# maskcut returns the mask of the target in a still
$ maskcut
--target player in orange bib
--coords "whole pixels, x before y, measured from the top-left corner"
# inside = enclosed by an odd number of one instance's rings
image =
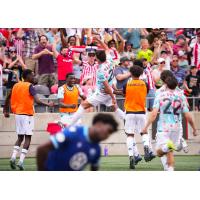
[[[127,145],[130,162],[130,169],[135,169],[135,164],[136,166],[138,162],[142,160],[142,158],[139,154],[134,136],[136,134],[140,134],[143,127],[144,127],[146,118],[145,112],[146,98],[148,91],[148,87],[146,83],[142,80],[139,79],[140,75],[144,74],[143,73],[143,69],[139,66],[135,65],[134,66],[130,68],[131,76],[132,76],[128,81],[125,87],[124,86],[125,102],[124,104],[126,113],[125,122],[125,132],[127,136]],[[146,162],[147,162],[151,160],[156,157],[155,156],[152,151],[149,136],[146,132],[145,134],[141,134],[144,147],[144,154],[145,152],[144,158]]]
[[[16,169],[16,158],[18,153],[20,149],[20,147],[25,137],[25,141],[23,147],[21,151],[20,158],[18,163],[17,166],[20,170],[24,170],[24,166],[23,164],[25,157],[28,152],[29,147],[31,142],[31,138],[33,134],[34,124],[34,117],[33,119],[34,111],[34,101],[35,99],[36,103],[41,104],[47,106],[53,106],[53,102],[47,103],[46,103],[40,100],[37,95],[33,85],[32,84],[34,81],[34,76],[33,72],[29,69],[27,69],[23,71],[23,77],[24,81],[22,83],[21,81],[15,84],[9,96],[7,97],[4,108],[4,115],[5,117],[9,117],[9,104],[11,107],[11,111],[15,114],[16,128],[16,132],[18,136],[18,138],[14,146],[14,147],[10,162],[10,165],[12,169]]]
[[[86,98],[81,89],[78,85],[75,84],[75,75],[72,73],[68,73],[66,76],[66,84],[62,85],[64,86],[59,87],[58,94],[57,96],[59,100],[59,110],[61,118],[61,122],[64,123],[69,122],[70,124],[70,121],[74,113],[77,111],[78,107],[78,101],[79,95],[84,101]]]

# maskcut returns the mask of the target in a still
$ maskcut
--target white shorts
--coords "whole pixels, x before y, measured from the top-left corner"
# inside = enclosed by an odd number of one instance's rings
[[[163,132],[157,132],[156,137],[156,149],[158,149],[162,147],[163,145],[167,144],[167,143],[170,139],[175,145],[177,148],[180,144],[180,139],[182,138],[183,132],[181,128],[179,131],[175,131]]]
[[[64,124],[71,124],[71,120],[73,115],[75,114],[73,113],[60,113],[61,122]],[[81,119],[80,119],[74,124],[79,125],[81,124]]]
[[[112,99],[110,95],[101,93],[102,92],[97,91],[88,98],[87,99],[87,100],[90,104],[94,106],[99,106],[97,105],[103,104],[107,106],[107,107],[112,106]]]
[[[34,123],[34,118],[33,116],[23,115],[15,115],[16,125],[16,133],[19,135],[33,135]]]
[[[137,134],[141,133],[141,132],[145,125],[146,119],[146,115],[144,114],[126,114],[125,119],[125,123],[124,130],[125,128],[125,133],[131,134],[135,134],[135,133]]]

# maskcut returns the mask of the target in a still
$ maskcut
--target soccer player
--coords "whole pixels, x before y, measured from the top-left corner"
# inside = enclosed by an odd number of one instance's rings
[[[143,127],[144,127],[146,118],[145,112],[145,108],[146,98],[148,91],[148,87],[146,83],[138,78],[143,74],[143,68],[139,66],[135,65],[134,66],[130,68],[131,75],[131,79],[129,79],[125,87],[124,86],[125,102],[125,104],[124,102],[126,114],[125,121],[125,132],[127,135],[127,145],[130,162],[130,169],[135,169],[135,164],[136,166],[138,162],[142,160],[142,158],[139,154],[134,136],[136,134],[140,134]],[[155,156],[150,148],[150,140],[149,136],[147,132],[141,134],[144,147],[144,154],[145,152],[144,158],[146,162],[151,161]]]
[[[16,128],[16,132],[18,136],[18,138],[14,146],[13,152],[10,161],[10,165],[12,169],[16,169],[16,159],[18,152],[19,154],[20,147],[25,137],[25,141],[23,147],[21,151],[20,158],[18,163],[17,166],[20,170],[24,170],[24,160],[26,155],[27,155],[29,147],[31,142],[31,138],[33,134],[34,124],[34,101],[35,99],[36,103],[41,104],[47,106],[53,106],[53,102],[47,103],[46,103],[40,100],[37,95],[35,90],[32,84],[34,81],[34,76],[33,72],[29,69],[27,69],[23,71],[23,77],[24,81],[23,82],[19,82],[15,84],[9,96],[7,97],[4,108],[4,115],[5,117],[9,117],[9,104],[11,104],[11,111],[15,114]]]
[[[78,108],[78,101],[79,95],[84,101],[86,98],[83,93],[81,88],[77,85],[75,83],[75,75],[72,73],[68,73],[66,76],[66,84],[65,84],[58,89],[58,94],[57,96],[59,100],[59,105],[60,109],[59,110],[62,124],[63,123],[68,122],[70,123],[70,120]]]
[[[100,147],[98,143],[108,138],[113,132],[117,131],[118,124],[112,115],[106,114],[97,114],[93,119],[92,126],[88,128],[89,127],[83,126],[71,126],[67,128],[53,136],[50,137],[50,141],[45,144],[38,147],[37,152],[37,162],[38,170],[59,171],[79,171],[84,169],[88,163],[93,171],[98,170],[99,166],[99,161],[101,152]]]
[[[175,77],[171,76],[166,78],[165,82],[167,86],[166,90],[156,96],[152,112],[142,132],[146,133],[149,126],[156,118],[159,110],[160,112],[159,119],[157,125],[156,144],[157,154],[160,158],[165,155],[167,156],[167,165],[165,166],[165,170],[170,171],[174,171],[174,158],[173,151],[178,149],[177,148],[180,144],[180,139],[182,136],[182,112],[190,124],[193,130],[193,135],[196,136],[196,128],[193,120],[189,112],[186,99],[182,92],[176,89],[178,83]]]
[[[96,53],[96,57],[98,64],[99,62],[99,67],[97,71],[97,88],[94,94],[88,98],[83,102],[81,104],[75,114],[73,115],[70,123],[68,123],[69,125],[74,124],[82,117],[85,110],[93,106],[97,106],[101,104],[103,104],[107,106],[111,106],[115,109],[115,113],[121,118],[123,119],[124,115],[123,111],[118,108],[116,104],[116,100],[112,90],[113,72],[113,68],[112,61],[110,61],[107,57],[105,50],[98,50]]]

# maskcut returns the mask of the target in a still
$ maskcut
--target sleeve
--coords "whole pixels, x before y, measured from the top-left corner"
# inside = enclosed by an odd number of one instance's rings
[[[153,108],[157,108],[158,110],[160,107],[160,97],[159,99],[160,95],[157,95],[154,100]]]
[[[118,74],[122,74],[122,73],[119,67],[116,67],[114,71],[114,74],[115,78]]]
[[[82,89],[79,85],[76,85],[77,89],[78,87],[79,96],[83,96],[84,94],[83,90]]]
[[[33,97],[37,94],[35,89],[33,85],[31,84],[29,88],[29,93],[30,91],[31,96],[33,96]]]
[[[188,103],[186,98],[185,95],[182,95],[183,105],[183,113],[189,112]]]
[[[37,46],[34,50],[34,54],[40,53],[39,52],[39,50]]]
[[[58,92],[57,97],[59,99],[63,99],[64,97],[64,88],[62,86],[58,88]]]

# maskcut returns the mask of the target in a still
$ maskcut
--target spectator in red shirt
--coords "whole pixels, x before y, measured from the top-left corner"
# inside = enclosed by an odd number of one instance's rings
[[[59,87],[65,84],[66,80],[66,74],[74,72],[73,71],[73,64],[77,62],[76,61],[74,57],[74,52],[70,49],[65,46],[61,47],[60,53],[56,50],[56,46],[57,44],[60,40],[58,36],[55,36],[54,39],[53,47],[52,48],[54,57],[56,58],[58,66],[58,87]]]

